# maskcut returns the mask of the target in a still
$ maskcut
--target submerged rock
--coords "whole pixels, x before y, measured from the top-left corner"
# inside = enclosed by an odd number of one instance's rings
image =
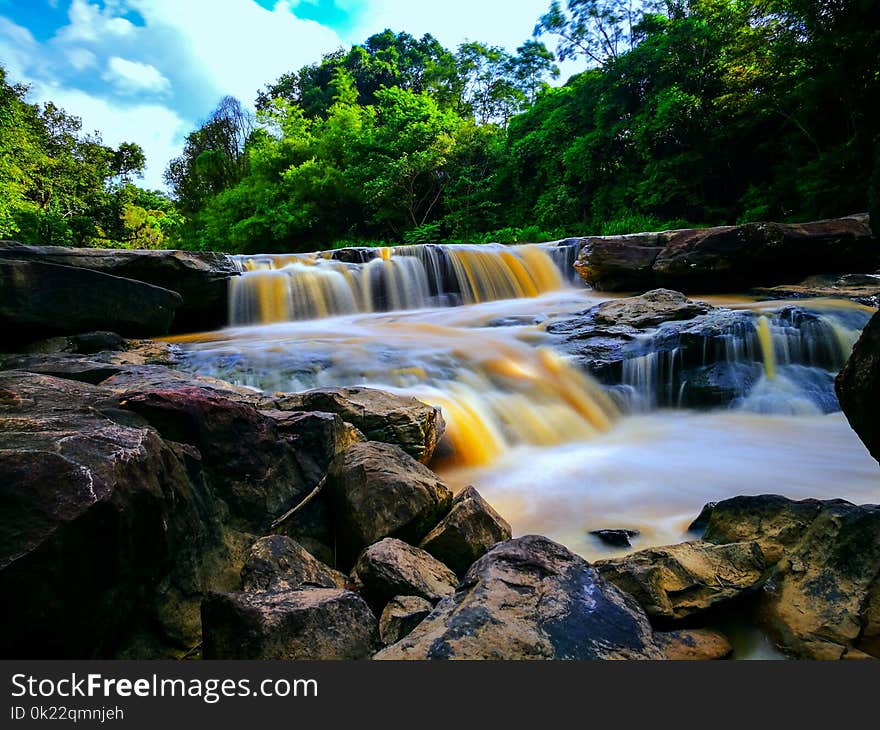
[[[874,315],[865,327],[849,359],[837,377],[835,387],[842,408],[851,426],[863,441],[874,458],[880,461],[880,425],[877,413],[874,409],[880,401],[880,313]]]
[[[632,596],[653,619],[678,620],[702,613],[742,596],[759,585],[765,565],[761,549],[756,542],[742,542],[715,546],[697,540],[658,548],[645,549],[620,558],[597,561],[593,565],[601,576]]]
[[[412,595],[426,599],[433,605],[444,597],[453,593],[458,584],[457,576],[445,565],[434,558],[426,552],[394,538],[386,538],[368,547],[360,556],[352,572],[356,583],[363,585],[363,594],[370,605],[379,612],[394,595]]]
[[[378,622],[361,597],[350,591],[333,588],[309,588],[300,590],[218,593],[209,594],[202,603],[203,655],[204,659],[297,660],[346,660],[368,658],[379,644]]]
[[[654,636],[655,642],[669,660],[714,660],[730,658],[733,648],[726,636],[718,631],[703,628],[701,629],[687,629],[665,632],[655,632]]]
[[[590,533],[606,544],[617,547],[631,547],[630,539],[640,535],[640,531],[636,530],[622,528],[620,529],[602,529],[589,531]]]
[[[415,596],[395,596],[385,607],[379,620],[379,629],[381,641],[386,646],[395,643],[407,635],[430,614],[433,605],[423,598]]]
[[[351,445],[334,458],[328,471],[327,488],[335,516],[339,566],[347,568],[353,565],[361,550],[385,537],[394,537],[410,543],[418,543],[440,519],[448,513],[452,502],[452,494],[447,485],[428,469],[394,445],[371,441]]]
[[[531,535],[498,544],[471,567],[456,594],[445,599],[405,638],[375,655],[377,659],[661,659],[663,655],[653,642],[652,631],[646,616],[632,598],[601,578],[585,560],[545,537]]]
[[[369,388],[350,387],[312,390],[303,393],[278,395],[268,401],[274,408],[292,411],[319,411],[337,414],[361,431],[368,439],[397,445],[414,458],[423,463],[429,462],[446,428],[439,409],[411,397],[400,396]]]
[[[473,563],[497,543],[511,538],[511,527],[481,496],[473,486],[468,486],[457,495],[453,501],[451,511],[440,522],[420,543],[420,547],[451,568],[459,576],[463,576]]]
[[[251,547],[241,574],[243,591],[289,590],[304,587],[345,588],[346,577],[318,560],[291,538],[281,535],[271,535],[259,539]]]

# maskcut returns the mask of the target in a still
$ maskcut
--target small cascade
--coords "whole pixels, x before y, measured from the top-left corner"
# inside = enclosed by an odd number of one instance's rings
[[[576,241],[563,241],[556,244],[531,244],[516,246],[488,245],[426,245],[363,249],[350,249],[312,254],[241,256],[233,258],[242,274],[230,282],[230,324],[239,325],[313,319],[352,313],[409,310],[435,306],[450,306],[516,298],[527,298],[563,288],[572,275],[571,263],[576,249]]]
[[[687,323],[669,322],[638,338],[630,345],[617,373],[608,373],[602,378],[613,387],[618,402],[627,410],[639,411],[673,407],[731,407],[763,413],[792,414],[827,413],[839,409],[833,387],[834,377],[846,361],[870,314],[862,307],[816,311],[789,306],[776,311],[759,314],[749,311],[715,311]]]

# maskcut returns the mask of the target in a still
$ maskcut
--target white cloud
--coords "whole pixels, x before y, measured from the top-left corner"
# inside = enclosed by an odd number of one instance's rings
[[[115,86],[117,90],[124,94],[133,94],[146,93],[163,94],[170,91],[171,85],[169,81],[155,66],[135,61],[131,61],[114,55],[109,59],[107,69],[102,78]]]
[[[79,72],[97,65],[97,58],[95,54],[87,49],[76,47],[72,47],[66,51],[66,57],[72,68]]]
[[[112,39],[130,38],[136,30],[136,26],[128,20],[116,15],[121,7],[119,3],[107,2],[103,8],[83,0],[73,0],[68,12],[69,25],[62,28],[57,35],[59,39],[67,42],[78,41],[94,41]]]

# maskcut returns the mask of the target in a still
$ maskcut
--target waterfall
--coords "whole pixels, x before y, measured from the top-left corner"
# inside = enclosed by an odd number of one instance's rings
[[[352,313],[409,310],[435,306],[450,306],[506,299],[534,297],[563,287],[573,276],[571,263],[576,252],[575,240],[552,244],[500,245],[425,245],[362,249],[350,249],[312,254],[242,256],[233,258],[241,273],[230,282],[230,324],[239,325],[313,319]]]

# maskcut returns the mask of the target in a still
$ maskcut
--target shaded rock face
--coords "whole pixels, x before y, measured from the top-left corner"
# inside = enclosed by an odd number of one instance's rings
[[[726,636],[720,632],[710,629],[687,629],[665,632],[655,632],[654,637],[655,642],[669,660],[714,660],[727,658],[733,653],[733,648]]]
[[[260,538],[252,545],[241,573],[243,591],[291,590],[303,587],[344,588],[346,581],[345,576],[319,561],[291,538],[281,535],[271,535]]]
[[[758,611],[759,617],[770,634],[793,656],[814,659],[835,659],[864,654],[880,658],[880,509],[876,506],[857,506],[840,501],[825,504],[796,547],[786,551],[766,581]]]
[[[24,372],[0,372],[0,550],[0,592],[4,597],[0,611],[0,654],[7,656],[66,658],[115,656],[140,631],[159,634],[145,651],[162,653],[170,647],[190,648],[199,632],[198,595],[209,587],[230,588],[236,584],[234,561],[214,495],[202,476],[199,454],[189,446],[165,442],[145,420],[119,409],[111,394],[92,385]]]
[[[796,299],[829,297],[849,300],[868,306],[875,307],[880,306],[880,274],[844,274],[842,275],[820,275],[812,276],[796,284],[780,285],[773,287],[760,288],[752,290],[752,295],[766,299]]]
[[[368,440],[395,444],[421,463],[428,463],[446,427],[439,409],[411,397],[399,396],[368,388],[351,387],[313,390],[304,393],[284,395],[270,400],[274,407],[283,410],[321,411],[337,414],[362,432]]]
[[[864,329],[854,348],[851,356],[837,377],[835,387],[842,408],[851,426],[863,441],[874,458],[880,461],[880,429],[875,408],[880,401],[880,313],[873,316]]]
[[[420,543],[420,547],[448,566],[459,576],[463,576],[473,563],[497,543],[511,539],[511,527],[481,496],[474,487],[468,486],[455,497],[450,512]]]
[[[729,291],[752,286],[765,286],[794,281],[816,272],[839,273],[876,270],[880,253],[865,214],[846,218],[799,224],[753,223],[704,229],[686,229],[621,236],[584,238],[575,268],[587,284],[598,290],[623,291],[661,286],[693,291]]]
[[[547,538],[532,535],[500,543],[475,563],[454,595],[445,599],[406,638],[378,653],[376,659],[658,659],[664,656],[653,642],[651,628],[645,615],[632,598],[601,578],[584,560]]]
[[[445,565],[434,558],[426,552],[394,538],[386,538],[368,547],[360,556],[353,570],[355,581],[363,586],[363,593],[368,603],[380,613],[386,604],[396,595],[408,595],[420,597],[433,604],[454,592],[458,584],[457,576]]]
[[[367,659],[379,644],[378,622],[361,597],[353,592],[334,588],[308,588],[301,590],[290,590],[259,592],[212,593],[202,602],[203,655],[204,659],[245,659],[278,660],[316,659],[326,660]]]
[[[173,323],[173,332],[189,332],[218,329],[227,323],[227,287],[229,278],[239,274],[230,258],[223,254],[204,252],[172,251],[143,251],[42,246],[28,246],[4,240],[0,245],[0,261],[13,259],[72,267],[82,272],[92,271],[142,282],[178,293],[182,299]],[[109,327],[109,323],[105,317],[99,328]],[[146,334],[155,335],[162,333],[156,329]],[[96,293],[106,297],[103,289],[99,288]]]
[[[741,406],[761,411],[761,400],[747,400],[766,373],[766,354],[759,329],[763,326],[770,332],[775,363],[774,376],[784,377],[798,397],[787,404],[776,402],[773,407],[830,412],[839,409],[833,386],[834,376],[849,355],[838,333],[842,330],[860,330],[870,315],[862,310],[830,310],[821,314],[790,306],[768,313],[764,319],[750,311],[715,308],[683,298],[681,294],[661,290],[638,296],[603,303],[572,317],[551,322],[545,327],[563,349],[596,378],[609,386],[622,407],[630,409],[665,407],[695,408]],[[687,319],[675,319],[703,309],[707,311]]]
[[[327,488],[335,517],[338,565],[346,569],[353,565],[361,550],[384,537],[395,537],[406,542],[417,544],[439,520],[448,513],[452,502],[452,492],[436,475],[396,446],[378,442],[364,442],[350,446],[335,457],[327,473]]]
[[[765,564],[760,548],[756,542],[744,542],[721,545],[713,545],[696,541],[638,551],[621,558],[596,561],[594,567],[602,577],[633,596],[653,620],[679,620],[701,613],[742,596],[760,583]]]
[[[160,335],[169,331],[176,310],[183,302],[177,293],[141,282],[86,270],[44,263],[0,259],[0,328],[7,336],[7,342],[30,340],[57,334],[75,334],[101,328],[111,329],[122,335],[132,337]]]
[[[430,614],[433,605],[425,599],[417,596],[395,596],[385,607],[379,620],[379,629],[381,642],[386,646],[395,643],[407,635]]]

